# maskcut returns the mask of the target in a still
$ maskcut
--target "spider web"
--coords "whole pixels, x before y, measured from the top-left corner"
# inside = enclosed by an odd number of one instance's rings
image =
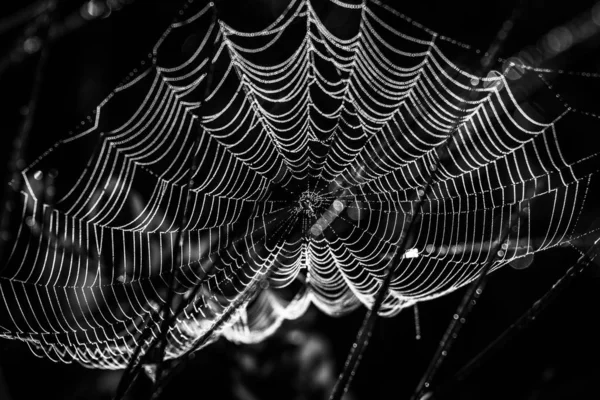
[[[7,253],[0,279],[1,336],[27,342],[34,353],[61,362],[77,361],[92,368],[122,368],[128,365],[136,348],[148,348],[159,336],[165,317],[159,312],[169,300],[169,287],[174,283],[174,302],[183,307],[166,334],[166,358],[175,358],[220,336],[244,343],[260,341],[275,331],[285,319],[299,318],[311,304],[333,316],[347,313],[362,305],[371,308],[390,260],[400,260],[379,313],[391,317],[414,303],[443,296],[476,279],[486,263],[492,262],[491,271],[539,251],[564,244],[596,231],[582,221],[587,195],[597,172],[597,148],[572,145],[585,136],[570,129],[583,119],[597,125],[597,115],[576,110],[553,91],[542,70],[523,66],[519,80],[507,79],[505,70],[482,75],[470,67],[481,51],[436,33],[377,0],[349,3],[333,0],[326,7],[342,24],[323,17],[323,10],[307,0],[293,0],[276,20],[264,29],[245,33],[214,17],[214,4],[188,3],[138,68],[75,130],[22,171],[24,181],[14,243]],[[515,209],[524,215],[513,224],[504,243],[499,243]],[[66,159],[73,160],[68,168],[57,168]],[[407,229],[419,213],[414,231]]]

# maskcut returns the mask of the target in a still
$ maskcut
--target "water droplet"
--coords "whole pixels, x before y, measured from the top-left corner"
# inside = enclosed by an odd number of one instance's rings
[[[106,11],[106,7],[105,3],[95,0],[90,0],[82,6],[80,10],[80,14],[83,19],[89,20],[98,18],[102,16]]]
[[[357,221],[362,219],[365,218],[366,214],[366,210],[363,209],[363,205],[361,201],[356,201],[351,204],[347,209],[348,216],[353,220]]]
[[[339,200],[335,200],[333,203],[333,209],[334,207],[335,211],[340,212],[343,210],[344,206],[343,202]]]
[[[516,80],[522,77],[525,71],[524,66],[523,68],[524,62],[520,58],[516,57],[512,57],[505,61],[502,67],[502,73],[510,80]]]
[[[25,40],[23,44],[23,49],[26,53],[31,54],[36,53],[41,47],[42,43],[40,38],[36,36],[34,36]]]
[[[320,225],[316,224],[311,227],[311,234],[314,236],[318,236],[322,234],[322,228]]]

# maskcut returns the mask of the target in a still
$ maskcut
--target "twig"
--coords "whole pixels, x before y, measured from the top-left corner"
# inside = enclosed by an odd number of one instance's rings
[[[431,392],[434,398],[442,397],[450,392],[452,388],[466,380],[483,362],[505,346],[516,334],[525,329],[562,294],[586,269],[592,265],[592,261],[596,258],[597,254],[590,255],[596,244],[578,259],[576,263],[567,270],[545,294],[541,297],[524,313],[494,340],[467,363],[449,380]]]
[[[518,218],[519,212],[513,212],[500,241],[496,245],[491,253],[493,259],[485,264],[479,273],[476,281],[470,285],[454,315],[426,371],[422,377],[411,399],[414,400],[419,399],[423,392],[429,387],[432,380],[447,356],[462,327],[466,323],[466,318],[476,304],[486,285],[489,273],[497,258],[497,253],[510,234],[510,230]]]
[[[388,295],[388,290],[396,271],[411,234],[422,211],[423,205],[431,190],[442,158],[453,139],[455,133],[458,129],[462,117],[458,117],[453,128],[445,141],[441,146],[440,155],[433,167],[424,190],[419,192],[419,197],[416,209],[403,236],[396,252],[386,267],[384,279],[380,287],[377,292],[375,300],[373,304],[366,314],[342,371],[330,395],[329,400],[340,400],[347,391],[360,362],[363,354],[366,349],[380,309],[386,296]]]
[[[375,301],[372,307],[367,313],[345,365],[342,373],[338,379],[329,400],[340,400],[349,387],[353,376],[364,351],[367,346],[379,310],[388,291],[392,276],[392,269],[395,269],[394,265],[398,262],[397,258],[400,253],[396,253],[386,270],[386,275],[379,290]],[[405,237],[399,249],[404,249],[414,222],[418,216],[422,207],[423,202],[431,188],[437,167],[441,160],[441,156],[436,162],[436,166],[430,176],[423,194],[420,199],[417,208],[417,212],[411,221]],[[484,74],[491,66],[491,60],[493,55],[497,53],[506,37],[508,32],[503,28],[504,35],[498,34],[496,39],[491,46],[490,50],[482,60],[482,70]],[[442,154],[447,150],[455,132],[460,125],[461,118],[459,117],[455,123],[456,125],[450,133],[448,138],[445,143],[441,144],[442,148]],[[520,14],[520,7],[514,9],[510,19],[514,21]]]

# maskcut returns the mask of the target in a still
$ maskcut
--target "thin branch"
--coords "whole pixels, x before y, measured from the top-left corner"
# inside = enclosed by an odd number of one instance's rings
[[[455,386],[463,382],[479,367],[499,350],[504,348],[517,334],[529,327],[534,320],[563,294],[568,287],[572,284],[588,269],[599,254],[596,250],[598,240],[589,250],[578,259],[576,263],[567,270],[545,294],[541,297],[524,313],[495,339],[467,363],[449,380],[436,389],[432,391],[432,397],[437,398],[442,397],[449,393]]]
[[[512,213],[509,222],[505,228],[501,239],[490,254],[493,254],[493,259],[485,264],[479,273],[476,281],[470,285],[454,315],[426,371],[422,377],[411,399],[412,400],[419,399],[425,390],[430,386],[431,382],[447,356],[462,327],[466,322],[466,318],[477,302],[482,293],[485,288],[491,269],[498,257],[497,253],[510,234],[510,230],[519,217],[519,212],[517,211]]]
[[[397,252],[386,269],[386,275],[379,290],[375,301],[372,307],[367,313],[346,362],[343,370],[338,379],[330,396],[329,400],[340,400],[348,388],[354,375],[362,356],[362,354],[366,348],[377,317],[378,312],[388,291],[391,282],[395,264],[399,261],[397,258],[399,254]],[[485,53],[484,57],[481,61],[482,68],[479,74],[485,74],[491,67],[491,61],[500,48],[507,35],[509,29],[503,27],[490,47],[490,51]],[[415,221],[419,215],[422,208],[423,202],[427,197],[433,183],[437,167],[441,160],[441,156],[436,162],[435,167],[430,176],[423,194],[420,198],[417,208],[417,212],[411,221],[407,233],[402,242],[400,249],[405,249],[406,243]],[[449,135],[449,137],[442,145],[442,155],[446,152],[455,132],[460,125],[461,119],[460,116],[455,122],[455,126]],[[511,21],[515,19],[520,15],[521,11],[520,7],[515,7],[510,18]],[[473,292],[478,296],[478,290],[474,288]],[[485,266],[482,271],[486,270]],[[423,385],[425,381],[422,380]]]
[[[425,201],[428,197],[436,177],[442,157],[446,152],[452,141],[460,123],[462,117],[458,117],[453,128],[445,141],[441,146],[437,160],[433,167],[424,190],[419,192],[419,197],[416,209],[403,236],[396,252],[386,267],[384,279],[378,289],[374,303],[368,310],[342,370],[330,395],[329,400],[340,400],[347,391],[349,387],[364,353],[366,349],[381,307],[385,298],[388,294],[389,287],[400,263],[401,258],[413,231],[417,225],[416,221],[420,217]]]

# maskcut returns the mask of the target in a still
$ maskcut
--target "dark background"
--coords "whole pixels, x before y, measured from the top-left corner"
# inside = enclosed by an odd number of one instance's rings
[[[528,328],[487,360],[462,384],[451,384],[446,397],[456,399],[549,399],[600,398],[600,389],[597,382],[600,372],[600,328],[597,322],[600,300],[597,266],[593,266],[569,286],[542,316],[531,322]],[[340,371],[364,314],[363,308],[348,316],[333,319],[313,309],[303,320],[288,323],[269,343],[253,346],[238,346],[221,340],[199,354],[185,372],[173,382],[164,398],[241,399],[278,399],[323,398],[323,391],[308,389],[329,386],[332,377]],[[44,71],[38,109],[24,159],[29,162],[63,136],[92,111],[147,53],[171,21],[182,0],[138,0],[124,2],[107,17],[87,22],[51,43],[47,65]],[[465,289],[419,306],[422,339],[416,341],[413,310],[407,309],[394,319],[380,319],[348,397],[354,399],[405,399],[409,397],[426,367]],[[492,2],[471,0],[458,2],[402,2],[394,7],[438,32],[485,49],[517,5],[523,11],[501,54],[508,56],[537,41],[547,31],[590,9],[592,1],[576,1],[560,4],[538,0]],[[456,371],[489,343],[542,296],[580,255],[572,248],[559,248],[536,255],[533,265],[525,270],[503,269],[493,274],[481,301],[470,316],[438,378],[438,384],[450,379]],[[34,357],[23,343],[0,340],[0,366],[4,384],[0,383],[0,399],[109,399],[120,373],[88,370],[78,365],[62,365]],[[11,148],[10,143],[23,119],[23,108],[29,100],[38,53],[14,58],[0,76],[0,158],[6,160]],[[221,0],[218,4],[226,21],[239,28],[257,15],[274,15],[281,5],[275,0]],[[568,69],[595,72],[600,71],[597,35],[560,61]],[[22,30],[14,29],[0,35],[0,59],[10,54]],[[58,21],[69,15],[79,16],[80,0],[64,0],[57,14]],[[33,1],[0,3],[0,17],[12,15]],[[593,111],[595,93],[575,91],[583,104]],[[144,398],[150,383],[143,378],[130,398]],[[308,376],[320,367],[329,372],[316,377]],[[255,361],[254,367],[243,367],[249,358]],[[319,376],[326,382],[320,386],[317,381]],[[0,166],[5,177],[5,161]]]

